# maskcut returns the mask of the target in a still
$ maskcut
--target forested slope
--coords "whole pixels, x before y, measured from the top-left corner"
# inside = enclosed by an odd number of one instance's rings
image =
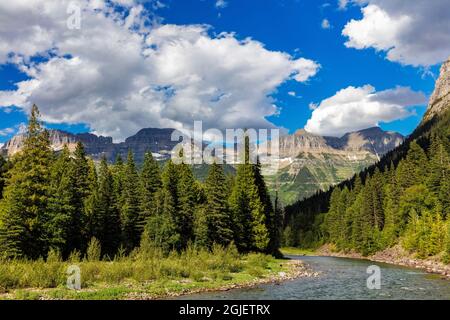
[[[317,246],[324,243],[334,244],[338,250],[352,250],[367,255],[399,243],[406,249],[422,258],[437,255],[448,262],[450,250],[450,107],[436,115],[430,120],[423,122],[403,144],[387,154],[376,164],[326,192],[319,193],[312,197],[285,208],[284,244],[305,247]]]

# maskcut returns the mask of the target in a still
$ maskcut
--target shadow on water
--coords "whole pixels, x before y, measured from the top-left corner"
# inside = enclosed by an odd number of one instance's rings
[[[436,299],[443,299],[450,300],[450,281],[443,279],[438,275],[429,274],[415,269],[364,260],[344,258],[308,256],[289,256],[290,258],[304,261],[315,271],[321,272],[318,278],[301,278],[277,284],[266,284],[252,288],[231,290],[224,292],[214,292],[183,296],[178,299],[256,299],[281,300],[304,299]],[[367,273],[367,268],[372,265],[380,266],[381,278],[381,289],[368,289],[367,280],[371,273]]]

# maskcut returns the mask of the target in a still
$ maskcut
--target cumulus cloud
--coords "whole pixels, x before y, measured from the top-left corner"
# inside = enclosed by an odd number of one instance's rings
[[[222,9],[227,7],[228,5],[228,3],[224,0],[217,0],[215,4],[215,7],[219,9]]]
[[[363,16],[360,20],[352,20],[347,23],[342,32],[348,39],[345,46],[358,49],[372,48],[386,53],[387,59],[407,65],[420,66],[431,66],[446,60],[450,54],[450,13],[448,0],[417,0],[413,1],[405,0],[354,0],[340,2],[343,8],[349,3],[360,5]]]
[[[9,127],[9,128],[0,129],[0,136],[3,137],[7,136],[15,132],[16,130],[13,128]]]
[[[381,122],[389,122],[405,118],[415,113],[410,107],[426,104],[427,99],[422,92],[416,92],[407,87],[399,87],[377,92],[373,86],[369,85],[360,87],[355,87],[351,86],[339,91],[333,96],[324,100],[319,104],[311,104],[309,108],[313,110],[311,118],[307,122],[305,129],[312,133],[330,136],[341,136],[346,133],[376,126]]]
[[[321,28],[324,29],[330,29],[331,27],[330,23],[328,19],[323,19],[321,24]]]
[[[316,62],[303,58],[294,58],[287,53],[270,51],[261,43],[251,39],[239,40],[231,33],[213,34],[207,25],[164,25],[148,20],[149,14],[143,6],[132,0],[115,0],[115,2],[101,0],[79,1],[82,6],[82,27],[78,30],[69,30],[66,26],[68,0],[54,1],[38,0],[31,2],[24,0],[0,2],[0,63],[13,63],[28,75],[29,79],[16,83],[17,90],[0,91],[0,106],[6,107],[14,105],[27,111],[34,102],[40,107],[45,121],[53,123],[87,123],[95,133],[111,136],[119,141],[144,127],[159,127],[190,128],[195,120],[202,120],[205,127],[224,129],[238,127],[269,128],[274,126],[265,118],[278,112],[271,95],[285,80],[304,82],[316,74],[320,66]]]

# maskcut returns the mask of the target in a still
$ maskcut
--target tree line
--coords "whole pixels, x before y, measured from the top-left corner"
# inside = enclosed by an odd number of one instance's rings
[[[82,143],[78,143],[72,153],[66,145],[57,155],[52,151],[47,130],[43,129],[38,108],[33,106],[30,116],[24,145],[21,151],[6,161],[0,157],[0,251],[2,258],[23,258],[36,259],[46,256],[50,250],[57,250],[65,258],[74,253],[85,254],[90,242],[94,241],[100,243],[102,256],[112,258],[119,253],[128,253],[140,245],[141,241],[146,241],[168,252],[173,250],[181,251],[192,245],[210,249],[216,244],[224,246],[235,245],[240,252],[256,251],[277,255],[280,244],[282,213],[277,203],[273,204],[262,176],[260,164],[249,164],[248,147],[245,153],[246,161],[239,165],[235,176],[226,176],[221,165],[211,164],[205,183],[196,180],[189,164],[175,164],[169,159],[162,170],[150,152],[146,154],[141,169],[136,166],[131,149],[125,162],[119,156],[112,166],[104,158],[97,164],[87,156]]]
[[[450,111],[440,118],[418,129],[404,146],[385,157],[379,163],[363,173],[325,193],[320,193],[311,199],[300,202],[286,209],[287,219],[285,223],[284,238],[287,245],[306,246],[317,246],[324,243],[331,243],[339,250],[346,251],[353,250],[366,256],[398,244],[422,258],[430,256],[441,255],[444,261],[450,262]]]

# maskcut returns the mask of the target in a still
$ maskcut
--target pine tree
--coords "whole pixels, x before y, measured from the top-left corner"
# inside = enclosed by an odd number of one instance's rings
[[[179,178],[178,171],[171,159],[166,164],[162,173],[162,187],[156,194],[156,199],[154,209],[147,225],[146,229],[150,239],[154,243],[165,251],[174,250],[181,250],[182,247],[181,242],[180,225],[178,224],[179,214],[179,199],[178,182]]]
[[[213,242],[210,229],[211,224],[207,213],[208,212],[207,205],[199,205],[196,209],[194,216],[194,234],[195,240],[194,242],[196,247],[210,249]],[[232,232],[231,235],[232,237]]]
[[[208,175],[205,182],[205,186],[207,199],[206,207],[200,211],[200,217],[204,220],[199,220],[207,223],[206,228],[208,230],[206,243],[208,247],[211,247],[213,243],[217,243],[226,247],[233,240],[232,221],[231,212],[228,205],[227,196],[227,190],[226,177],[222,167],[214,162],[209,169]],[[203,226],[197,224],[197,229]],[[207,215],[204,214],[206,210]]]
[[[277,249],[281,247],[283,226],[283,222],[284,218],[283,211],[279,200],[278,193],[276,193],[274,204],[274,228],[275,234],[274,232],[272,240],[273,242],[273,247]],[[275,253],[276,256],[279,256],[279,253]]]
[[[48,243],[47,236],[44,228],[46,216],[48,211],[48,203],[50,184],[50,169],[53,157],[50,145],[48,132],[44,130],[39,119],[40,115],[37,105],[33,105],[30,116],[23,150],[13,158],[13,166],[9,172],[0,209],[0,247],[4,256],[11,257],[21,257],[36,258],[47,254]]]
[[[59,251],[63,257],[67,257],[75,248],[72,244],[71,233],[70,233],[72,222],[77,213],[74,203],[76,192],[72,175],[72,169],[73,163],[70,156],[70,152],[66,144],[52,167],[51,172],[51,181],[48,214],[46,221],[46,227],[49,239],[49,246]]]
[[[266,185],[262,173],[261,164],[258,157],[257,163],[253,166],[256,186],[257,186],[259,198],[264,208],[264,214],[265,226],[268,232],[269,240],[267,247],[267,253],[276,255],[280,255],[277,237],[277,223],[275,220],[275,214],[273,205]]]
[[[339,232],[338,227],[339,229],[339,205],[341,192],[340,188],[335,188],[331,194],[330,203],[330,207],[324,221],[325,225],[325,229],[328,235],[329,241],[335,243],[337,242]]]
[[[450,162],[449,157],[441,140],[438,136],[433,136],[431,140],[429,168],[429,174],[427,178],[426,183],[427,187],[437,195],[439,194],[441,185],[445,180],[450,178],[449,170]]]
[[[139,214],[139,178],[134,160],[133,153],[129,151],[126,165],[124,169],[123,186],[120,213],[122,229],[122,239],[124,247],[129,251],[138,246],[140,241]]]
[[[244,143],[243,163],[238,165],[237,171],[232,192],[230,198],[230,207],[233,213],[234,233],[235,242],[238,248],[241,252],[245,252],[255,250],[262,251],[266,251],[269,243],[270,237],[266,224],[266,220],[264,204],[261,201],[257,184],[256,184],[254,167],[250,162],[250,152],[249,139],[246,135]]]
[[[120,245],[121,233],[120,216],[119,211],[116,205],[116,201],[114,191],[114,180],[107,163],[106,157],[103,157],[100,164],[98,182],[98,207],[100,212],[101,222],[101,227],[99,237],[99,239],[102,245],[102,255],[106,255],[112,258]]]
[[[0,155],[0,201],[3,197],[3,192],[5,181],[5,176],[7,169],[7,163],[5,159]]]
[[[88,239],[84,239],[85,217],[85,203],[86,199],[89,195],[89,165],[83,144],[78,141],[73,156],[73,163],[70,174],[75,192],[73,200],[74,212],[71,223],[70,222],[69,238],[71,243],[70,247],[75,250],[85,251]]]
[[[196,182],[189,164],[182,163],[177,165],[178,177],[177,185],[178,201],[178,208],[176,218],[176,222],[180,229],[181,242],[180,244],[182,249],[186,248],[189,242],[194,241],[194,215],[197,203],[198,191],[197,183]]]
[[[83,243],[87,245],[87,244],[92,238],[99,239],[102,233],[102,222],[101,209],[99,203],[99,195],[98,178],[94,162],[89,159],[88,164],[89,168],[87,180],[88,182],[87,191],[87,195],[84,201],[84,215],[83,220],[84,222]]]
[[[152,211],[155,204],[155,196],[157,191],[160,190],[162,185],[160,169],[158,163],[153,157],[151,151],[145,154],[143,166],[142,171],[140,176],[141,188],[141,198],[139,222],[139,227],[141,231],[142,231],[147,221],[150,216]]]

